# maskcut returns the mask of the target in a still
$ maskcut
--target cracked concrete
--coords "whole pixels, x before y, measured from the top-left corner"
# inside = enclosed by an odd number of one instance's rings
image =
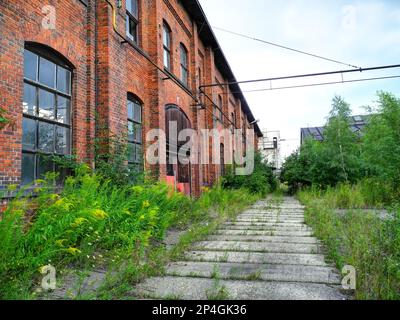
[[[232,221],[224,224],[213,234],[202,241],[193,244],[191,250],[186,252],[181,261],[170,263],[166,269],[165,276],[146,279],[135,288],[135,296],[159,299],[177,296],[181,299],[210,299],[209,292],[216,287],[223,288],[226,299],[275,300],[290,299],[303,300],[343,300],[349,297],[341,289],[341,277],[335,267],[325,261],[322,244],[313,236],[312,229],[304,224],[304,208],[296,199],[286,196],[281,204],[266,200],[259,201]]]

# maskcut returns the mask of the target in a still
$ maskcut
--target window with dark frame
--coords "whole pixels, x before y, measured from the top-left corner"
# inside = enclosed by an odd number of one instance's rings
[[[218,109],[216,105],[214,105],[213,108],[213,127],[216,128],[218,123]]]
[[[138,39],[139,9],[139,5],[138,0],[127,0],[126,3],[126,33],[129,39],[138,44]]]
[[[233,134],[236,126],[235,123],[235,116],[233,112],[231,114],[231,125],[230,123],[231,129],[231,131]]]
[[[221,95],[218,95],[218,106],[219,108],[218,113],[218,117],[220,122],[223,123],[223,101]]]
[[[143,151],[142,144],[143,146],[142,135],[142,107],[141,103],[137,101],[134,97],[128,94],[127,104],[128,114],[128,165],[137,171],[143,171]]]
[[[219,94],[217,100],[217,104],[214,104],[213,113],[213,123],[214,127],[216,127],[218,123],[218,122],[223,123],[223,117],[222,106],[223,108],[222,98]]]
[[[181,74],[181,80],[187,87],[188,83],[188,52],[184,45],[181,42],[180,47],[180,56]]]
[[[170,71],[172,71],[171,64],[171,30],[168,25],[164,22],[163,27],[163,51],[164,67]]]
[[[33,182],[38,179],[43,178],[46,172],[56,171],[60,173],[59,182],[67,175],[67,170],[60,167],[49,158],[56,155],[62,156],[71,154],[71,101],[72,79],[71,69],[59,61],[59,59],[46,52],[46,57],[31,50],[25,49],[24,54],[24,70],[23,121],[21,183],[25,185]]]
[[[221,177],[225,175],[225,153],[224,144],[221,143],[220,146],[220,173]]]

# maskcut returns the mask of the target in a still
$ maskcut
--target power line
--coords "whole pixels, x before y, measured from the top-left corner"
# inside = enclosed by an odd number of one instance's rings
[[[218,27],[213,26],[214,29],[218,30],[238,36],[256,41],[266,44],[281,48],[288,50],[306,55],[320,59],[321,59],[339,64],[348,66],[352,67],[356,69],[360,68],[356,66],[351,64],[328,58],[322,56],[292,48],[275,43],[260,39],[250,36]]]
[[[389,79],[400,78],[400,75],[396,75],[392,76],[380,77],[368,78],[356,79],[352,80],[348,80],[329,82],[316,83],[312,84],[299,85],[289,86],[277,87],[273,87],[267,88],[242,91],[244,93],[259,92],[268,91],[279,90],[288,89],[299,88],[310,87],[328,85],[347,83],[358,82],[366,81],[379,80]],[[231,93],[235,95],[235,92]]]
[[[329,75],[338,74],[343,74],[357,72],[362,72],[378,70],[394,68],[400,68],[400,64],[395,65],[391,65],[372,67],[355,69],[351,69],[335,71],[325,72],[306,74],[295,75],[279,77],[275,77],[262,79],[249,80],[241,81],[236,81],[220,84],[221,83],[216,83],[205,85],[199,86],[200,89],[208,87],[224,86],[228,86],[236,84],[241,84],[261,82],[281,80],[300,78],[312,77]]]

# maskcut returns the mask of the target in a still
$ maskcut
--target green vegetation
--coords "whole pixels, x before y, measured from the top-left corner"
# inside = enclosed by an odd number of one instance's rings
[[[370,116],[367,126],[360,135],[354,134],[351,129],[349,119],[351,112],[349,105],[340,97],[334,97],[332,110],[324,132],[325,140],[321,142],[309,140],[286,160],[280,179],[287,184],[291,193],[297,192],[301,202],[306,205],[306,223],[313,227],[317,237],[323,240],[328,250],[328,256],[340,269],[345,265],[352,265],[356,268],[357,282],[355,294],[356,299],[400,299],[400,206],[399,202],[400,188],[400,100],[389,93],[379,92],[378,97],[378,105],[376,109],[369,108]],[[388,208],[388,214],[381,216],[377,209]],[[365,211],[372,207],[375,211]]]
[[[316,236],[323,241],[327,249],[328,258],[332,260],[340,271],[345,264],[355,267],[356,273],[356,282],[355,299],[400,299],[400,207],[393,208],[393,215],[383,220],[377,214],[356,209],[349,209],[340,214],[333,209],[339,204],[343,206],[364,207],[362,201],[363,197],[359,189],[342,186],[335,191],[331,189],[326,192],[312,190],[300,191],[298,195],[300,200],[307,206],[305,217],[307,224],[313,227]],[[359,200],[352,202],[352,197]]]
[[[149,183],[135,186],[129,185],[123,186],[114,184],[108,179],[93,173],[85,165],[76,168],[75,176],[66,179],[63,191],[59,194],[53,193],[56,174],[48,174],[45,180],[36,181],[37,198],[27,199],[22,196],[24,190],[19,191],[19,196],[9,205],[0,222],[0,298],[5,299],[30,299],[35,297],[33,290],[39,286],[42,276],[39,270],[44,266],[50,264],[56,268],[58,277],[65,270],[92,270],[101,266],[110,271],[104,286],[98,292],[96,298],[108,299],[122,296],[131,289],[134,283],[147,276],[162,272],[160,267],[169,259],[177,256],[195,240],[200,238],[222,221],[233,215],[257,199],[257,195],[251,195],[245,190],[225,190],[218,186],[205,192],[200,199],[194,200],[175,192],[162,183]],[[189,229],[171,253],[167,253],[161,242],[168,228]]]
[[[277,188],[277,182],[272,169],[262,158],[260,153],[256,152],[254,159],[254,170],[252,174],[247,176],[240,175],[236,175],[233,168],[229,168],[226,175],[222,178],[222,187],[229,189],[237,189],[244,188],[248,189],[251,193],[255,194],[259,194],[266,195],[267,193],[275,191]]]
[[[6,125],[11,122],[5,117],[5,115],[6,111],[2,108],[0,106],[0,129],[3,129],[5,125]]]
[[[295,192],[299,187],[310,186],[316,186],[324,190],[328,187],[334,187],[340,183],[357,184],[357,188],[363,189],[362,195],[367,205],[382,204],[389,204],[394,202],[399,198],[400,192],[400,100],[389,93],[379,92],[378,97],[378,105],[376,109],[369,108],[371,115],[366,127],[360,135],[353,133],[350,126],[349,119],[351,112],[349,105],[340,97],[334,97],[332,110],[324,132],[325,139],[322,143],[311,139],[307,141],[300,149],[289,156],[283,167],[281,180],[287,183],[291,191]]]

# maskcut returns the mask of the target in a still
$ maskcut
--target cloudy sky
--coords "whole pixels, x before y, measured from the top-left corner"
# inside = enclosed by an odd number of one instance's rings
[[[286,0],[282,1],[270,0],[199,0],[212,26],[222,28],[347,63],[361,67],[369,67],[396,64],[400,64],[400,0],[373,0],[349,1],[335,0]],[[299,146],[300,127],[324,125],[331,106],[331,100],[335,94],[343,96],[351,105],[354,114],[365,114],[364,106],[368,105],[373,106],[376,99],[376,91],[381,90],[389,91],[400,97],[400,79],[391,79],[334,85],[259,92],[244,92],[256,118],[260,120],[259,127],[271,130],[280,130],[282,139],[287,139],[282,144],[284,157],[288,155]],[[348,69],[349,67],[303,55],[213,29],[238,80],[243,80]],[[243,91],[263,88],[323,82],[341,81],[341,75],[320,78],[278,81],[270,83],[247,84],[241,86]],[[390,70],[348,74],[344,76],[344,80],[394,75],[400,75],[400,69],[388,69]]]

